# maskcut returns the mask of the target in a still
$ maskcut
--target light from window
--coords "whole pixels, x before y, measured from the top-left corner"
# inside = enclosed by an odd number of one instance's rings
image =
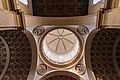
[[[18,0],[21,2],[26,5],[28,5],[28,0]]]
[[[93,0],[92,4],[93,2],[93,6],[94,5],[101,1],[102,0]]]

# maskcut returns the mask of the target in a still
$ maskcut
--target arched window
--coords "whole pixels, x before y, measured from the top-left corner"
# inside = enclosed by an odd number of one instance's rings
[[[92,0],[92,5],[94,5],[101,1],[102,0]]]
[[[28,5],[28,0],[19,0],[20,2],[26,5]]]

